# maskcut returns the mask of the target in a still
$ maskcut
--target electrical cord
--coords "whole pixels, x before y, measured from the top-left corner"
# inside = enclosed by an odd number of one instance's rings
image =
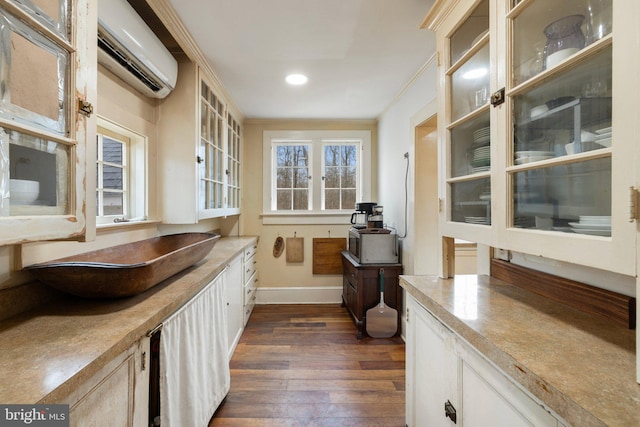
[[[405,228],[403,236],[399,237],[402,239],[406,237],[408,232],[408,183],[409,161],[409,153],[407,152],[403,155],[406,160],[405,184],[405,194],[404,217],[404,222]]]

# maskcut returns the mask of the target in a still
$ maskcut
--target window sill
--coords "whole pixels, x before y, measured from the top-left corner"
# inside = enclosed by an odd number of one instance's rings
[[[351,213],[335,212],[297,212],[293,213],[273,212],[267,212],[260,215],[263,225],[342,225],[350,225]]]
[[[107,233],[112,231],[116,231],[125,229],[129,229],[142,228],[161,223],[161,221],[157,220],[140,220],[138,221],[132,221],[113,223],[108,223],[96,224],[96,232],[99,233],[103,232]]]

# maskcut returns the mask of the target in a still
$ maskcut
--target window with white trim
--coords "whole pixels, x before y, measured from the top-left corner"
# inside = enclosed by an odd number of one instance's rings
[[[113,223],[123,220],[139,220],[146,219],[147,206],[146,187],[146,138],[107,120],[98,117],[98,125],[96,147],[96,224],[103,224]]]
[[[264,158],[264,189],[263,214],[268,215],[315,214],[319,215],[336,214],[343,214],[353,211],[356,202],[368,199],[370,195],[371,170],[370,165],[370,131],[265,131],[263,135]]]

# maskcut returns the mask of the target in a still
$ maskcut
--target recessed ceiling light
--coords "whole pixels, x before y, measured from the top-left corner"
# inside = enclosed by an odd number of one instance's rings
[[[307,83],[308,79],[307,75],[301,74],[288,74],[285,79],[288,84],[295,85],[303,85]]]

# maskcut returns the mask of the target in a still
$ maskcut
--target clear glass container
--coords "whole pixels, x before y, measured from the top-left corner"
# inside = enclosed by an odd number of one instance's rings
[[[563,60],[582,49],[585,45],[586,39],[582,32],[581,27],[585,19],[584,15],[575,14],[563,17],[548,25],[543,31],[547,39],[545,45],[543,56],[543,64],[545,69],[556,65]]]

